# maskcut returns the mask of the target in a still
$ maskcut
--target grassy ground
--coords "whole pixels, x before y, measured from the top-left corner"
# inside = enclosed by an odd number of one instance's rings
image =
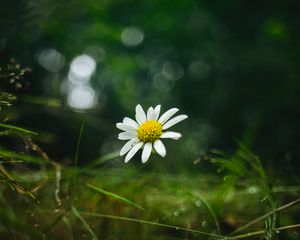
[[[118,153],[113,152],[78,167],[79,156],[84,156],[84,149],[81,149],[81,141],[84,125],[82,124],[76,146],[74,158],[64,164],[53,161],[35,142],[40,136],[29,130],[5,123],[0,123],[1,137],[9,137],[20,140],[16,149],[8,144],[0,144],[0,239],[199,239],[299,239],[299,220],[300,186],[289,185],[291,181],[288,175],[279,177],[262,166],[260,158],[237,141],[237,150],[230,155],[214,149],[200,162],[195,161],[195,171],[169,171],[167,167],[146,168],[141,164],[124,164]],[[14,99],[5,94],[3,97],[6,108]],[[202,166],[203,162],[210,164],[210,171],[206,172]]]
[[[299,239],[299,232],[292,225],[296,223],[299,210],[297,197],[300,191],[299,187],[286,187],[274,186],[271,193],[277,208],[289,202],[293,203],[276,211],[268,201],[268,197],[259,184],[251,185],[247,179],[240,179],[229,188],[218,174],[170,174],[166,172],[146,172],[137,167],[120,164],[118,168],[106,163],[97,162],[91,165],[77,168],[62,166],[47,159],[40,149],[36,149],[41,157],[29,158],[35,164],[13,163],[14,167],[7,167],[8,163],[2,163],[1,172],[2,176],[1,193],[1,220],[0,235],[1,239],[226,239],[244,239],[276,239],[276,235],[284,237],[278,239]],[[21,154],[9,157],[15,160],[24,160],[25,155]],[[227,234],[243,226],[247,227],[231,235]],[[289,230],[281,231],[275,231],[282,226],[288,226]],[[112,161],[119,161],[111,154]],[[270,215],[262,216],[270,211]],[[250,222],[250,227],[244,226]],[[257,221],[251,222],[261,216]],[[41,161],[37,164],[37,159]]]

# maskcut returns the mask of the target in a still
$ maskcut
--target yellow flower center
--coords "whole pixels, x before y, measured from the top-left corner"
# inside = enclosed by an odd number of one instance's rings
[[[137,134],[139,139],[144,142],[153,142],[159,138],[161,136],[162,132],[162,125],[158,122],[154,120],[150,120],[148,121],[147,121],[141,125],[140,126],[137,130]]]

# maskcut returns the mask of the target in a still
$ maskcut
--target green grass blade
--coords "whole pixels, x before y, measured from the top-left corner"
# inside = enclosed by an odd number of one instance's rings
[[[0,123],[0,127],[8,129],[14,130],[25,133],[36,135],[38,135],[38,133],[22,128],[15,126],[6,124]]]
[[[123,202],[130,205],[143,211],[145,211],[145,209],[131,201],[123,197],[118,195],[111,192],[109,192],[93,185],[87,183],[86,185],[90,188],[94,190],[96,190],[96,191],[111,197],[115,199]]]
[[[95,233],[94,232],[83,217],[81,215],[78,211],[73,205],[71,208],[71,209],[74,214],[83,224],[87,230],[91,235],[93,240],[97,240],[98,239]]]
[[[228,236],[224,236],[216,234],[205,232],[193,229],[177,226],[161,223],[145,220],[133,218],[124,217],[120,216],[103,214],[90,212],[81,212],[82,215],[97,217],[104,218],[119,220],[123,221],[134,222],[142,224],[152,225],[154,226],[167,228],[184,231],[200,235],[204,235],[212,237],[215,237],[215,239],[229,240],[233,240],[236,238]]]
[[[236,239],[237,240],[239,239],[252,238],[256,236],[265,234],[265,230],[260,230],[253,232],[249,232],[242,234],[233,236],[232,239]],[[288,230],[296,228],[300,228],[300,224],[292,224],[294,225],[290,225],[278,227],[274,229],[274,231],[278,231],[279,232],[284,230]]]
[[[263,215],[242,226],[238,228],[229,234],[231,236],[236,234],[256,224],[261,221],[265,220],[266,218],[270,216],[275,212],[279,212],[283,210],[287,209],[295,205],[300,204],[300,198],[297,199],[279,207],[278,208]]]
[[[19,160],[13,160],[1,161],[0,159],[0,164],[4,164],[9,163],[11,164],[16,163],[22,163],[25,161]]]
[[[65,209],[61,212],[60,213],[54,220],[53,222],[44,228],[44,232],[48,234],[49,232],[53,231],[53,229],[63,218],[63,216],[64,218],[67,212],[68,214],[69,208],[67,208]]]
[[[13,233],[13,232],[10,227],[3,218],[2,221],[2,222],[6,229],[11,239],[15,240],[16,239]]]
[[[90,163],[89,162],[88,167],[93,167],[107,162],[115,159],[119,157],[120,157],[119,151],[115,151],[115,152],[110,153],[100,157],[96,159]]]
[[[217,228],[218,234],[222,233],[221,232],[219,223],[215,212],[212,207],[206,200],[201,197],[197,196],[199,197],[201,202],[205,205],[212,217],[214,221]]]
[[[79,151],[82,137],[84,126],[84,122],[82,122],[80,129],[80,130],[76,146],[75,156],[75,160],[74,165],[75,165],[75,169],[77,169],[79,155]]]
[[[44,160],[41,159],[41,158],[24,154],[20,153],[17,153],[6,150],[0,148],[0,158],[5,158],[21,160],[32,163],[39,163]]]
[[[84,122],[82,122],[81,125],[78,138],[77,140],[75,153],[74,160],[74,170],[75,170],[73,178],[73,182],[71,190],[71,195],[74,195],[76,201],[77,199],[77,186],[78,168],[78,164],[79,154],[80,146],[82,138],[84,127]]]

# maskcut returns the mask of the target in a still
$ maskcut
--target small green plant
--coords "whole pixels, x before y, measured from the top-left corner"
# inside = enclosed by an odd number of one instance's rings
[[[230,191],[236,184],[241,183],[245,184],[245,186],[255,186],[261,195],[263,201],[267,201],[271,204],[273,204],[275,200],[272,191],[272,187],[263,167],[260,158],[240,143],[238,143],[239,147],[235,154],[234,153],[232,157],[218,150],[214,150],[211,152],[213,155],[210,159],[212,163],[213,163],[219,167],[218,171],[224,173],[224,184],[222,188],[222,199],[226,198]]]
[[[224,173],[224,182],[219,195],[217,197],[221,199],[225,200],[232,190],[237,188],[244,188],[251,189],[258,194],[260,199],[261,203],[266,203],[266,209],[268,209],[273,213],[266,218],[265,225],[265,238],[269,240],[269,239],[273,239],[274,234],[274,230],[276,226],[278,215],[275,210],[277,206],[277,202],[275,197],[273,191],[271,183],[266,174],[261,162],[260,158],[248,149],[242,143],[238,142],[238,149],[234,155],[230,156],[220,151],[212,151],[213,156],[211,158],[212,163],[218,166],[218,171]],[[242,229],[238,229],[231,234],[234,234],[240,231]]]
[[[0,145],[0,183],[5,184],[17,193],[24,194],[36,199],[32,192],[28,190],[21,182],[16,181],[6,168],[5,165],[9,164],[11,165],[25,161],[29,159],[35,159],[25,155],[16,153],[5,148],[4,146]],[[0,87],[4,89],[4,85],[12,85],[16,88],[22,87],[22,79],[25,73],[31,71],[29,68],[22,68],[13,58],[8,64],[3,67],[0,67],[0,78],[1,82]],[[5,115],[1,114],[2,119],[0,119],[0,136],[7,135],[13,135],[15,133],[25,139],[27,134],[37,134],[29,130],[9,124],[3,123],[7,119]],[[5,107],[11,107],[17,98],[15,95],[4,91],[5,90],[0,89],[0,112]]]
[[[3,107],[8,107],[12,106],[13,102],[16,100],[16,96],[15,96],[12,94],[5,92],[0,92],[0,111],[1,111]]]
[[[12,58],[6,65],[2,66],[0,66],[0,78],[1,82],[0,83],[0,87],[4,88],[4,86],[11,86],[15,89],[19,89],[23,87],[24,87],[24,83],[23,78],[25,74],[32,71],[33,70],[27,67],[22,67],[16,60]]]

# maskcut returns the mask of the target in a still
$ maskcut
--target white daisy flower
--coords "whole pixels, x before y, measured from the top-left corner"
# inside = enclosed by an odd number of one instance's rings
[[[146,114],[140,104],[135,107],[136,113],[135,117],[136,121],[130,118],[126,117],[124,118],[122,123],[117,123],[116,127],[124,132],[120,133],[118,136],[118,140],[129,140],[123,147],[120,152],[121,157],[127,153],[125,159],[125,163],[129,161],[137,152],[141,148],[143,147],[142,157],[141,159],[143,163],[147,162],[154,147],[155,151],[162,157],[166,157],[166,149],[164,145],[160,139],[167,138],[177,140],[181,137],[181,133],[169,131],[164,131],[188,117],[187,115],[179,115],[171,119],[171,118],[179,109],[175,108],[171,108],[159,117],[161,105],[157,105],[155,108],[151,107],[148,110]]]

